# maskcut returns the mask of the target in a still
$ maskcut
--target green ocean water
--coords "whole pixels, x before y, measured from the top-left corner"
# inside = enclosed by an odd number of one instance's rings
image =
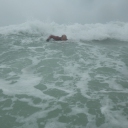
[[[42,36],[33,34],[19,33],[21,34],[0,35],[0,128],[59,128],[67,128],[128,128],[128,42],[111,39],[107,39],[99,41],[95,40],[88,41],[84,40],[69,40],[65,42],[58,42],[54,41],[46,42]]]

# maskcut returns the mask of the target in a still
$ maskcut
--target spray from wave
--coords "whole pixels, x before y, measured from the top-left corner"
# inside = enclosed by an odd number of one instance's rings
[[[31,34],[29,35],[43,36],[41,37],[45,39],[51,34],[60,35],[65,34],[67,35],[69,40],[86,40],[88,41],[93,40],[97,40],[114,39],[124,41],[128,41],[128,35],[127,37],[128,31],[128,23],[120,22],[111,22],[104,24],[99,23],[93,24],[84,24],[84,25],[76,23],[76,24],[69,25],[61,24],[61,25],[54,22],[43,22],[39,21],[35,20],[37,21],[29,21],[19,25],[13,25],[6,27],[1,27],[0,30],[0,34],[3,35],[7,35],[14,34],[18,35],[21,34],[26,35]]]

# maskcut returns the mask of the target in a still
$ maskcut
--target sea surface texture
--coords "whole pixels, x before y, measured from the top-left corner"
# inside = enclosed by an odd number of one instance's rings
[[[0,127],[3,128],[128,128],[128,23],[118,22],[112,22],[105,24],[83,24],[61,25],[54,23],[45,23],[38,21],[29,21],[23,24],[4,27],[0,27]],[[46,42],[47,37],[51,34],[61,36],[62,34],[66,34],[68,39],[67,41],[52,41]]]

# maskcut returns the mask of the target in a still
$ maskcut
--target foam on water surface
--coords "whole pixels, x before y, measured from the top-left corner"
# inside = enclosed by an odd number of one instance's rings
[[[0,121],[1,127],[5,128],[46,128],[53,127],[57,128],[61,127],[68,128],[112,128],[127,128],[128,126],[127,119],[128,121],[128,61],[127,57],[128,46],[127,37],[121,35],[123,31],[127,32],[127,23],[120,23],[115,24],[111,23],[106,25],[101,24],[87,25],[72,25],[66,26],[53,23],[46,25],[45,23],[37,22],[35,22],[22,24],[22,25],[4,28],[0,28],[0,82]],[[60,34],[65,33],[70,36],[68,42],[54,42],[56,41],[46,42],[45,40],[50,33]],[[106,28],[110,26],[116,29],[112,36],[109,32],[109,37]],[[97,35],[98,28],[100,31],[102,27],[102,35]],[[111,38],[118,39],[119,40],[112,40]],[[101,40],[102,41],[93,40],[95,39]],[[111,39],[106,39],[106,37],[110,38]],[[84,36],[82,36],[82,32]]]
[[[124,41],[128,41],[128,36],[127,38],[128,30],[128,23],[126,22],[109,22],[105,24],[98,23],[94,24],[77,24],[79,23],[73,24],[63,24],[61,25],[54,22],[41,22],[37,20],[33,21],[29,21],[19,25],[12,25],[5,27],[1,27],[0,30],[0,34],[3,35],[8,35],[12,34],[28,36],[30,33],[32,37],[33,36],[39,36],[43,35],[42,39],[43,38],[46,38],[49,34],[53,34],[58,35],[66,34],[68,35],[68,39],[75,40],[89,40],[87,41],[94,40],[100,40],[111,39],[115,39]],[[30,40],[32,39],[30,38],[29,38]]]

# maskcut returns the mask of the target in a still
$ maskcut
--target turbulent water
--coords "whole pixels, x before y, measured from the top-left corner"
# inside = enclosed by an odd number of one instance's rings
[[[83,25],[79,24],[67,25],[61,25],[54,23],[44,23],[37,21],[29,22],[19,25],[4,27],[0,27],[0,127],[3,128],[74,128],[128,128],[128,23],[119,22],[103,24],[87,24]],[[68,41],[57,42],[52,40],[49,42],[45,41],[50,34],[54,34],[60,36],[63,34],[67,34]]]

